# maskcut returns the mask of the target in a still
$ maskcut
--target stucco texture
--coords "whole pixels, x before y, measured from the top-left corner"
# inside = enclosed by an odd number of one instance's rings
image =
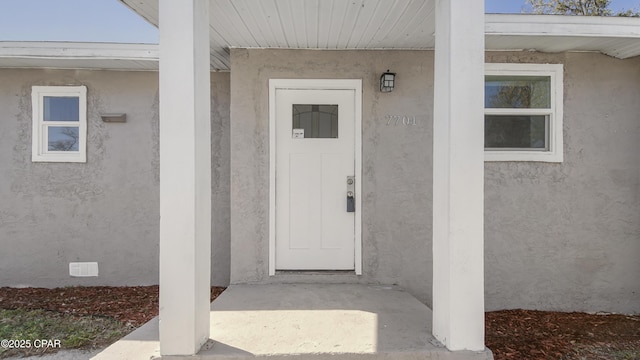
[[[363,277],[344,277],[345,281],[390,284],[397,284],[410,290],[423,300],[430,299],[432,266],[431,245],[431,164],[433,56],[430,52],[333,51],[258,50],[231,49],[231,96],[231,283],[268,282],[269,196],[269,143],[268,82],[269,78],[311,78],[362,79],[363,90],[362,137],[362,209]],[[387,68],[398,73],[396,90],[390,93],[379,93],[379,77]],[[416,116],[416,125],[387,125],[386,115]],[[306,277],[303,281],[314,281]]]
[[[88,71],[29,69],[0,69],[0,110],[0,200],[0,286],[37,286],[48,287],[82,285],[145,285],[158,283],[159,197],[158,119],[158,72]],[[85,85],[87,89],[87,112],[88,130],[86,163],[35,163],[31,161],[31,87],[37,85]],[[212,106],[212,151],[221,156],[213,160],[213,247],[216,251],[213,260],[221,269],[212,276],[213,285],[228,284],[229,203],[228,164],[228,74],[212,74],[212,91],[216,99]],[[69,276],[69,262],[99,262],[99,277],[75,278]],[[100,116],[104,113],[127,113],[127,123],[104,123]]]
[[[487,53],[487,62],[564,63],[564,163],[512,162],[486,162],[485,182],[485,288],[487,309],[524,308],[556,310],[609,311],[640,313],[640,148],[640,59],[617,60],[595,53],[542,54],[531,52],[513,53]],[[363,80],[363,157],[362,190],[363,276],[343,277],[344,281],[401,285],[427,304],[431,304],[432,270],[431,246],[433,58],[432,51],[340,51],[231,49],[231,283],[274,282],[268,276],[269,203],[269,151],[268,80],[272,78],[354,78]],[[397,87],[392,93],[379,93],[379,75],[387,69],[397,72]],[[416,126],[387,126],[386,114],[416,116]],[[303,281],[313,281],[312,275]]]
[[[277,282],[282,281],[353,282],[400,285],[430,306],[432,279],[432,158],[433,52],[429,51],[340,51],[231,49],[232,73],[212,73],[212,284]],[[159,181],[158,176],[158,84],[156,72],[142,72],[0,69],[0,252],[0,286],[135,285],[158,284]],[[564,163],[513,162],[487,162],[485,166],[485,291],[487,309],[522,308],[640,313],[640,67],[640,58],[620,60],[593,53],[542,54],[533,52],[488,52],[486,62],[564,63]],[[362,153],[363,276],[268,277],[269,199],[269,143],[268,80],[272,78],[310,78],[363,79]],[[86,85],[88,90],[88,143],[86,164],[31,163],[31,87],[35,85]],[[101,275],[96,278],[69,278],[68,263],[74,261],[98,261]],[[397,88],[391,93],[379,93],[379,75],[388,69],[397,73]],[[127,123],[103,123],[100,113],[126,112]],[[386,115],[415,116],[417,125],[388,124]]]
[[[488,309],[519,308],[562,310],[605,311],[640,313],[640,58],[620,60],[593,53],[544,54],[522,53],[495,53],[487,55],[487,62],[564,63],[564,162],[559,164],[525,162],[485,163],[485,271],[487,305]]]

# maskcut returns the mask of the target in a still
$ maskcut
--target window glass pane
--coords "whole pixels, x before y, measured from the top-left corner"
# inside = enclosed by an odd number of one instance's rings
[[[551,108],[551,82],[550,77],[546,76],[485,76],[485,108]]]
[[[548,125],[547,116],[541,115],[525,116],[503,115],[485,115],[485,148],[535,149],[548,150],[548,135],[547,127]]]
[[[44,96],[44,121],[79,121],[79,97],[60,97]]]
[[[79,151],[79,127],[64,127],[50,126],[46,128],[49,130],[47,135],[48,143],[48,151]]]
[[[338,138],[338,105],[322,105],[300,104],[293,104],[293,129],[304,129],[304,138]]]

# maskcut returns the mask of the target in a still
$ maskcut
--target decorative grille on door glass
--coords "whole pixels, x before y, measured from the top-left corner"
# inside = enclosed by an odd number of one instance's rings
[[[338,138],[338,105],[324,105],[302,104],[293,104],[292,109],[293,117],[292,115],[294,132],[300,133],[302,128],[305,138]]]

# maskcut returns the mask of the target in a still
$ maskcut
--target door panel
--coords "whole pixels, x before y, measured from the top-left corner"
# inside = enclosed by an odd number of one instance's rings
[[[353,270],[355,262],[355,214],[346,211],[346,177],[355,175],[355,125],[354,90],[299,90],[277,89],[276,94],[276,270]]]

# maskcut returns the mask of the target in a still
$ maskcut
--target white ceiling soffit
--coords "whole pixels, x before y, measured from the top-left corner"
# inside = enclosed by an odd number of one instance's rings
[[[229,69],[229,48],[275,48],[320,49],[428,49],[434,48],[434,0],[215,0],[210,0],[210,20],[211,64],[213,69]],[[120,0],[154,25],[158,26],[158,0]]]
[[[211,0],[210,13],[211,65],[213,70],[229,70],[229,48],[361,49],[433,49],[435,45],[435,0]],[[486,18],[486,49],[491,50],[536,50],[546,52],[577,51],[598,51],[614,57],[625,58],[640,55],[640,19],[636,18],[536,15],[488,14]],[[120,0],[154,25],[158,26],[158,0]]]
[[[68,69],[97,69],[120,70],[158,70],[158,46],[146,44],[87,43],[63,42],[9,42],[0,42],[0,68],[45,68]]]

